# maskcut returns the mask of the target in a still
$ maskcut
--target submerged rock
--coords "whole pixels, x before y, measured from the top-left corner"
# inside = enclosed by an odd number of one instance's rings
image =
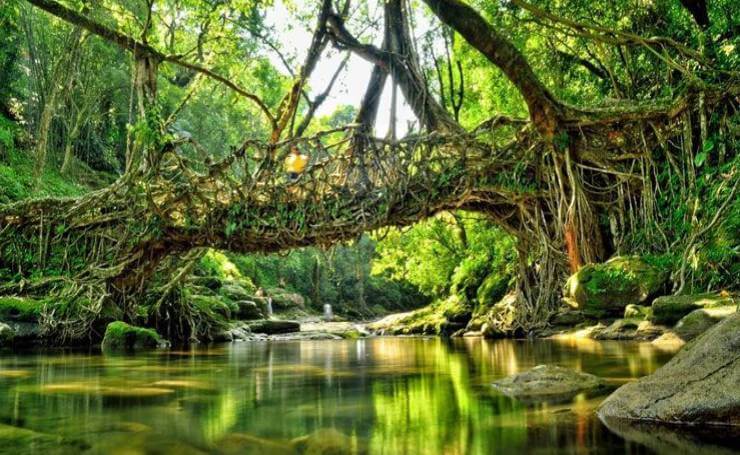
[[[569,278],[565,286],[564,294],[565,298],[572,302],[588,316],[596,317],[617,316],[623,315],[625,307],[631,304],[639,304],[646,301],[649,297],[659,291],[666,279],[665,272],[644,262],[640,257],[634,256],[616,257],[604,263],[586,265]]]
[[[527,402],[537,402],[548,401],[557,402],[570,400],[578,394],[584,392],[591,392],[596,393],[606,389],[606,384],[603,379],[593,375],[553,365],[539,365],[528,371],[516,374],[494,382],[493,386],[506,395]]]
[[[168,342],[160,337],[155,330],[132,326],[122,321],[116,321],[108,324],[101,346],[103,350],[121,350],[150,349],[164,347],[168,347]]]
[[[252,333],[262,333],[270,335],[273,334],[278,334],[296,332],[300,332],[300,325],[297,321],[279,320],[266,320],[249,321],[248,325]]]
[[[327,428],[318,430],[310,435],[294,439],[292,445],[296,453],[311,455],[347,455],[361,453],[365,453],[365,450],[356,450],[355,445],[351,438],[343,433],[333,428]]]
[[[264,315],[260,308],[255,301],[249,300],[241,300],[234,303],[236,304],[237,310],[235,314],[236,318],[242,320],[249,320],[260,319],[264,318]]]
[[[738,305],[730,295],[710,294],[697,294],[695,295],[665,296],[657,298],[652,302],[653,315],[652,319],[655,323],[667,325],[672,325],[678,322],[682,318],[697,309]]]
[[[231,433],[218,440],[215,444],[216,453],[227,455],[247,454],[282,455],[295,455],[296,451],[287,443],[265,439],[250,435],[241,433]]]
[[[61,436],[39,432],[24,428],[0,423],[0,453],[37,453],[50,454],[77,453],[89,447],[84,442],[70,440]]]
[[[736,313],[713,327],[680,350],[674,358],[653,374],[621,387],[604,401],[597,412],[602,419],[623,419],[653,421],[680,424],[705,424],[740,425],[740,346],[740,314]]]

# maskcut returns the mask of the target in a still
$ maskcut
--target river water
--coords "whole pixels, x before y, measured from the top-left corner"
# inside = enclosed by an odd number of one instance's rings
[[[645,343],[603,342],[579,339],[527,341],[388,337],[350,340],[251,342],[122,356],[60,351],[0,356],[0,453],[194,453],[322,453],[428,454],[553,453],[652,453],[651,448],[625,440],[605,427],[593,413],[603,397],[578,396],[563,404],[525,404],[501,395],[490,385],[493,380],[549,362],[606,377],[614,386],[653,372],[672,356]],[[332,445],[342,447],[343,452],[331,452]]]

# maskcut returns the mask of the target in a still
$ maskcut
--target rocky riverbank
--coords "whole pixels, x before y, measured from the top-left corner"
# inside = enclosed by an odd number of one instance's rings
[[[369,325],[370,329],[379,334],[396,335],[432,334],[446,336],[480,336],[490,338],[535,336],[540,337],[582,337],[603,340],[655,341],[656,345],[674,348],[692,340],[711,327],[736,312],[740,301],[737,296],[726,292],[676,296],[668,295],[666,285],[667,273],[636,256],[614,258],[602,264],[587,265],[568,279],[564,287],[561,308],[537,329],[527,332],[519,325],[521,305],[517,293],[510,292],[497,301],[479,301],[474,306],[455,295],[424,308],[415,311],[390,315]]]

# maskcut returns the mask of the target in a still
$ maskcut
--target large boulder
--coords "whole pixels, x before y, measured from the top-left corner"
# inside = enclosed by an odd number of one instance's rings
[[[284,310],[298,308],[304,308],[305,304],[305,300],[303,296],[299,294],[290,292],[281,288],[272,288],[267,291],[267,295],[272,298],[273,309],[278,310]]]
[[[126,350],[147,349],[165,347],[169,344],[159,336],[155,330],[133,326],[121,321],[116,321],[108,324],[102,343],[102,349],[108,351]]]
[[[250,320],[261,319],[265,317],[262,311],[256,302],[251,300],[243,300],[235,302],[237,310],[234,316],[240,320]]]
[[[670,361],[653,374],[622,386],[604,401],[597,412],[602,419],[620,419],[663,422],[677,424],[703,424],[740,425],[740,348],[740,313],[736,313],[719,323],[687,345]]]
[[[363,447],[358,448],[354,442],[353,439],[333,428],[325,428],[318,430],[312,434],[294,439],[291,443],[296,453],[308,455],[348,455],[360,453],[366,453]]]
[[[586,322],[586,317],[581,311],[575,310],[569,308],[567,309],[564,308],[553,314],[550,318],[549,323],[554,326],[559,326],[572,327],[582,323]]]
[[[300,331],[300,325],[297,321],[279,320],[265,320],[249,321],[248,325],[252,333],[276,334],[298,332]]]
[[[583,392],[597,393],[606,390],[606,382],[597,376],[553,365],[539,365],[525,372],[519,373],[494,382],[494,387],[506,395],[520,400],[524,402],[561,402],[570,400],[577,395]]]
[[[652,304],[653,313],[652,320],[656,323],[666,325],[672,325],[678,322],[682,318],[695,310],[703,308],[711,308],[737,305],[732,296],[728,294],[724,295],[720,294],[696,294],[692,295],[664,296],[656,298]]]
[[[239,284],[234,282],[224,282],[219,291],[222,296],[234,301],[247,300],[251,299],[250,294],[246,288]]]
[[[604,263],[586,265],[568,279],[564,291],[564,296],[568,301],[576,306],[589,316],[598,318],[623,315],[626,306],[632,304],[641,304],[661,289],[667,277],[664,271],[647,263],[637,256],[627,257],[615,257]]]

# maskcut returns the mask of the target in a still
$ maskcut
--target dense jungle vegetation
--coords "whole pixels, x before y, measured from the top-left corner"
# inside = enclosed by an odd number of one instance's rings
[[[414,331],[452,333],[462,318],[506,319],[509,336],[543,328],[561,308],[565,282],[570,274],[613,257],[637,257],[664,277],[649,293],[672,294],[735,291],[740,287],[740,231],[738,95],[740,6],[733,0],[506,1],[442,0],[369,2],[221,0],[5,0],[0,9],[0,316],[26,314],[40,324],[43,337],[66,342],[99,341],[108,321],[120,320],[155,328],[171,340],[210,339],[232,318],[265,317],[268,296],[278,311],[293,318],[320,313],[327,302],[341,318],[362,319],[429,306],[411,315]],[[630,285],[635,268],[595,268],[590,284],[594,293]],[[293,146],[310,157],[309,167],[295,184],[287,180],[281,163]],[[490,308],[512,294],[504,316]],[[256,301],[256,312],[241,304]]]

